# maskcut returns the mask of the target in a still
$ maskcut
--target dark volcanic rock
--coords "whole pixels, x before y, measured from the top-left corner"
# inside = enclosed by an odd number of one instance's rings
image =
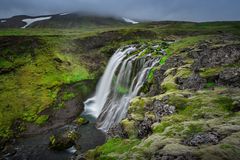
[[[78,139],[78,135],[77,132],[73,131],[65,131],[67,132],[56,134],[58,135],[52,135],[50,138],[49,148],[55,150],[63,150],[67,149],[71,147],[75,144],[75,140]]]
[[[221,139],[220,140],[220,135],[216,132],[211,132],[207,133],[202,133],[195,135],[189,139],[185,141],[184,140],[184,144],[191,146],[197,146],[201,144],[209,144],[209,143],[213,144],[217,144]]]
[[[139,138],[143,138],[147,136],[152,133],[151,124],[152,126],[153,122],[151,119],[145,119],[145,120],[139,123],[138,126],[138,136]]]
[[[240,87],[240,68],[227,68],[219,74],[219,82],[220,84],[224,84],[236,87]]]
[[[155,120],[160,121],[163,116],[168,115],[175,113],[175,107],[168,104],[166,104],[162,102],[159,100],[155,100],[152,105],[148,106],[149,107],[148,109],[152,111],[153,111],[153,112],[156,116],[157,119]]]
[[[160,93],[164,92],[161,88],[161,86],[160,86],[163,81],[166,77],[165,75],[164,77],[164,74],[168,69],[182,66],[183,64],[184,66],[184,58],[180,56],[176,55],[177,56],[173,56],[169,58],[166,62],[160,69],[161,70],[157,70],[154,72],[153,79],[153,83],[150,88],[149,95],[152,96],[156,95]]]
[[[138,133],[138,137],[141,138],[145,137],[152,133],[152,127],[151,129],[152,124],[156,122],[160,122],[162,117],[164,116],[173,114],[175,111],[175,107],[168,104],[164,103],[159,100],[155,100],[153,103],[146,106],[145,107],[144,109],[147,111],[149,111],[155,114],[156,119],[152,119],[145,117],[143,121],[138,121],[137,124]]]
[[[189,153],[184,154],[180,155],[165,155],[156,153],[156,154],[153,155],[151,159],[152,160],[198,160],[200,159],[194,156]]]
[[[240,45],[227,45],[229,46],[225,46],[217,48],[211,49],[211,48],[207,46],[200,48],[200,51],[194,51],[189,53],[189,56],[194,59],[195,59],[195,61],[193,65],[193,70],[197,71],[201,68],[208,67],[221,66],[231,64],[238,62],[239,62],[240,58]]]
[[[5,145],[4,151],[3,149],[1,154],[0,152],[0,157],[2,156],[7,159],[9,159],[6,157],[9,157],[15,154],[16,154],[17,151],[16,148],[15,149],[13,145],[7,145],[6,147]]]
[[[109,129],[107,133],[108,138],[116,138],[117,137],[122,138],[126,138],[129,136],[127,134],[123,129],[121,125],[122,124],[117,124],[115,125],[114,125],[110,128]]]
[[[198,90],[203,88],[206,82],[206,79],[202,78],[197,74],[193,74],[188,78],[182,78],[178,77],[176,81],[176,83],[180,85],[179,88],[180,89],[184,90],[185,89],[189,89]]]
[[[123,33],[119,31],[115,31],[105,32],[101,33],[96,36],[89,37],[82,39],[76,39],[75,42],[77,45],[81,45],[85,50],[96,49],[104,46],[105,45],[114,41],[123,41],[127,40],[141,37],[144,38],[153,38],[157,35],[154,32],[145,30],[137,30],[133,31],[130,31],[123,34]]]

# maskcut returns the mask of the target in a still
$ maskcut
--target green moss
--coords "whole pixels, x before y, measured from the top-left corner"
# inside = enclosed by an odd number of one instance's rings
[[[200,76],[203,77],[208,77],[215,76],[220,73],[223,69],[219,67],[215,68],[204,68],[200,69]]]
[[[165,90],[166,91],[176,90],[177,88],[177,84],[175,82],[175,77],[172,75],[168,75],[161,84],[161,88]]]
[[[191,38],[191,36],[184,38],[183,38],[178,41],[174,43],[169,46],[170,50],[172,50],[172,52],[176,53],[180,51],[180,50],[185,48],[194,47],[194,45],[195,45],[206,39],[207,39],[211,38],[209,36],[201,35],[199,36],[192,36]]]
[[[169,98],[168,103],[171,105],[175,106],[177,110],[181,110],[185,108],[188,102],[188,99],[181,94],[173,94],[169,95]]]
[[[97,152],[99,156],[98,160],[99,159],[103,159],[106,155],[110,153],[114,153],[121,154],[129,152],[133,147],[140,143],[140,140],[136,139],[126,139],[115,138],[108,140],[106,143],[98,148],[97,147]],[[117,158],[116,156],[115,158]]]
[[[177,69],[176,77],[187,78],[189,78],[192,73],[191,68],[190,70],[190,65],[188,64],[184,66],[181,66],[181,67]]]
[[[75,120],[75,121],[78,125],[82,125],[88,123],[88,120],[82,117],[80,117]]]
[[[130,137],[137,137],[137,132],[135,122],[136,121],[125,119],[121,121],[122,126],[124,130],[128,135]]]
[[[222,149],[231,149],[235,147],[229,144],[221,144],[220,147]]]
[[[216,84],[213,82],[207,82],[207,85],[206,83],[205,88],[211,88],[215,86]]]
[[[76,95],[73,93],[65,92],[63,95],[62,99],[65,101],[73,99]]]
[[[184,133],[186,136],[187,137],[192,136],[203,131],[202,124],[196,124],[192,123],[194,124],[189,124],[187,128],[184,132]]]
[[[133,99],[128,109],[128,113],[132,115],[130,116],[135,120],[143,120],[144,118],[145,109],[144,111],[145,102],[144,99],[138,98],[134,98],[136,99]]]
[[[233,102],[232,98],[225,96],[219,96],[214,100],[212,101],[221,107],[221,108],[227,111],[232,111],[232,110],[234,107],[233,103],[234,101]]]
[[[49,118],[49,116],[47,115],[42,115],[38,117],[35,122],[36,124],[41,125],[45,123],[46,123]]]
[[[55,144],[56,140],[56,139],[54,135],[53,135],[49,137],[50,144],[53,145]]]
[[[164,122],[160,122],[158,125],[154,126],[153,131],[155,133],[160,133],[164,132],[165,128],[171,125],[171,123],[163,121]]]
[[[163,56],[164,57],[161,57],[159,64],[161,65],[165,64],[165,63],[169,57],[173,54],[173,51],[172,53],[170,49],[166,49],[165,52],[168,54]]]
[[[150,68],[152,69],[149,71],[147,79],[148,83],[150,83],[153,79],[154,75],[154,71],[155,72],[157,68],[156,67],[152,67],[154,68]]]

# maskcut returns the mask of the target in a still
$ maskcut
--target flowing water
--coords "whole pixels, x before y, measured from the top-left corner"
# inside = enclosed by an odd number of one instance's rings
[[[140,90],[147,78],[150,69],[154,66],[159,62],[159,58],[153,58],[150,54],[141,56],[145,50],[135,54],[130,54],[137,50],[133,45],[117,50],[111,58],[103,75],[97,86],[96,92],[94,96],[85,102],[85,108],[84,115],[89,115],[94,116],[97,120],[97,127],[105,132],[113,125],[118,123],[126,116],[129,104],[132,98],[138,95]]]

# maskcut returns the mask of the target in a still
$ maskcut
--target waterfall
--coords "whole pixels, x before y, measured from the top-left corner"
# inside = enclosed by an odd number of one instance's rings
[[[139,94],[139,91],[143,85],[148,75],[149,70],[159,62],[159,58],[152,58],[151,54],[140,56],[145,50],[136,54],[131,55],[132,52],[137,50],[133,45],[117,50],[111,58],[104,73],[97,86],[96,92],[94,96],[85,102],[85,110],[83,114],[87,115],[91,115],[97,118],[97,127],[105,132],[113,125],[120,122],[126,115],[130,100]]]

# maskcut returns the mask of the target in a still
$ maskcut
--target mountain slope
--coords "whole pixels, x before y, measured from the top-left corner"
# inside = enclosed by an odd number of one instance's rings
[[[102,16],[98,16],[93,14],[77,13],[70,13],[68,14],[62,14],[48,15],[32,17],[30,16],[15,16],[11,18],[7,19],[1,19],[0,22],[0,28],[25,28],[24,26],[27,24],[26,21],[32,21],[35,23],[31,23],[27,28],[70,28],[91,27],[105,27],[124,26],[132,23],[128,21],[128,22],[123,19],[118,17]]]

